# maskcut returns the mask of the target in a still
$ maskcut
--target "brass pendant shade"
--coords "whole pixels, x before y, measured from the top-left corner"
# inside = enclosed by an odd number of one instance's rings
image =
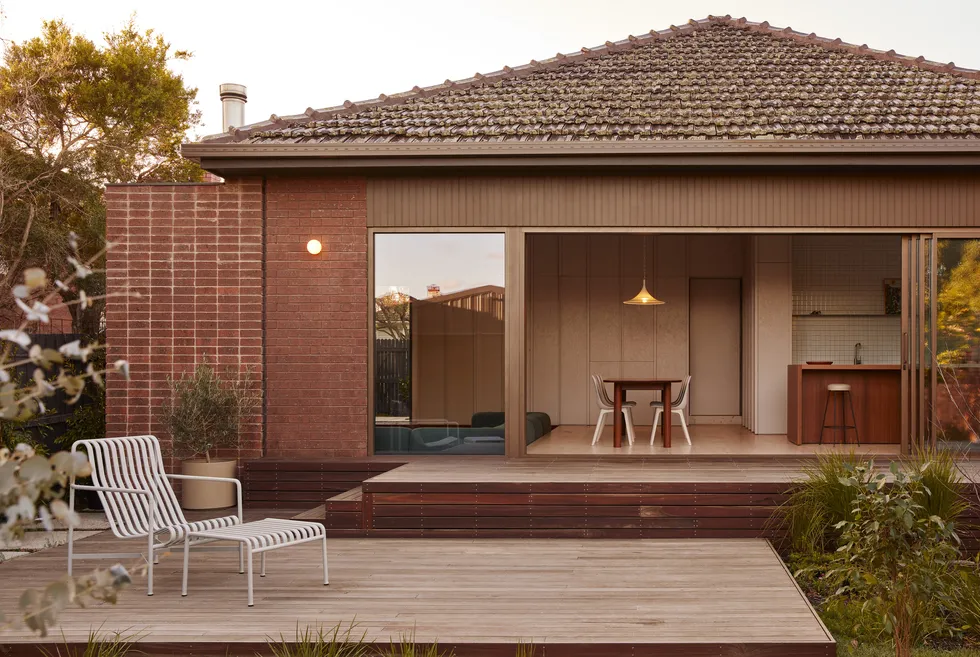
[[[646,287],[644,278],[642,287],[636,296],[624,302],[624,304],[631,305],[663,305],[665,302],[656,298],[649,293]]]
[[[663,305],[665,302],[656,298],[650,294],[646,287],[646,240],[644,237],[643,242],[643,281],[641,289],[634,298],[622,302],[627,305]]]

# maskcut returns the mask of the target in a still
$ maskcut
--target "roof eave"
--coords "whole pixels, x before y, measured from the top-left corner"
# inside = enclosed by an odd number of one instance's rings
[[[980,164],[980,140],[923,139],[919,140],[773,140],[734,141],[580,142],[472,142],[263,144],[197,142],[182,145],[182,155],[201,163],[205,169],[218,171],[303,169],[374,168],[387,169],[408,166],[423,168],[521,167],[764,166],[825,166],[874,165],[960,166]]]

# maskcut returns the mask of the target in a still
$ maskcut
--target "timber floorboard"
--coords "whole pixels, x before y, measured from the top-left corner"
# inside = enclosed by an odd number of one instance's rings
[[[245,577],[237,573],[237,557],[227,552],[192,554],[189,597],[180,597],[181,552],[164,554],[156,571],[154,597],[146,597],[142,578],[122,594],[118,605],[99,604],[63,612],[59,629],[42,642],[23,630],[8,632],[0,640],[0,655],[37,654],[39,643],[85,642],[90,629],[144,633],[139,648],[148,654],[252,655],[267,652],[268,637],[293,637],[297,627],[356,623],[355,634],[381,645],[413,633],[420,644],[434,642],[460,657],[513,656],[518,641],[533,641],[538,657],[713,655],[835,655],[834,642],[768,543],[763,540],[557,540],[329,539],[330,585],[324,588],[320,580],[319,545],[307,544],[269,553],[267,578],[255,577],[255,608],[246,608]],[[21,591],[65,572],[66,548],[55,548],[0,564],[0,609],[14,610]],[[138,549],[131,540],[123,543],[106,532],[79,542],[80,551]]]

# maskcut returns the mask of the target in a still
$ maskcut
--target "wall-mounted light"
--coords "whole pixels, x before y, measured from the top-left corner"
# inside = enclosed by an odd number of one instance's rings
[[[315,239],[311,239],[307,244],[307,251],[312,255],[318,255],[322,250],[322,245],[320,241]]]

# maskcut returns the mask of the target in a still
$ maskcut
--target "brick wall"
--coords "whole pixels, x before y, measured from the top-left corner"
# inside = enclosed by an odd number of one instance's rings
[[[267,454],[283,456],[365,456],[367,441],[367,263],[366,184],[363,179],[311,178],[269,178],[267,185],[267,279],[266,354],[267,376]],[[315,257],[306,252],[306,243],[317,238],[323,245],[323,251]]]
[[[206,355],[221,367],[252,367],[256,377],[263,376],[262,251],[262,181],[253,179],[229,181],[223,184],[114,186],[107,190],[109,240],[120,243],[108,256],[109,289],[119,289],[127,283],[142,296],[115,300],[107,307],[107,337],[110,360],[125,358],[131,362],[132,378],[128,383],[117,377],[110,382],[107,397],[107,428],[109,435],[155,434],[168,443],[154,413],[168,393],[166,378],[188,372]],[[320,178],[270,178],[266,185],[266,305],[265,328],[266,405],[265,454],[269,456],[314,456],[322,458],[365,455],[367,440],[367,305],[366,192],[364,180]],[[263,455],[261,417],[256,417],[243,440],[240,459]],[[323,252],[317,257],[306,253],[306,241],[316,238],[324,244]]]
[[[205,356],[222,371],[228,368],[253,368],[257,392],[262,371],[261,316],[261,182],[255,179],[223,184],[109,186],[106,190],[108,239],[119,244],[109,252],[107,266],[108,290],[121,290],[126,284],[139,295],[110,300],[107,306],[108,360],[129,359],[132,377],[128,383],[118,376],[111,377],[107,389],[107,432],[110,436],[152,434],[160,438],[166,452],[170,443],[155,413],[168,394],[167,377],[188,373]],[[246,429],[238,455],[245,458],[261,455],[261,418],[257,415]]]

